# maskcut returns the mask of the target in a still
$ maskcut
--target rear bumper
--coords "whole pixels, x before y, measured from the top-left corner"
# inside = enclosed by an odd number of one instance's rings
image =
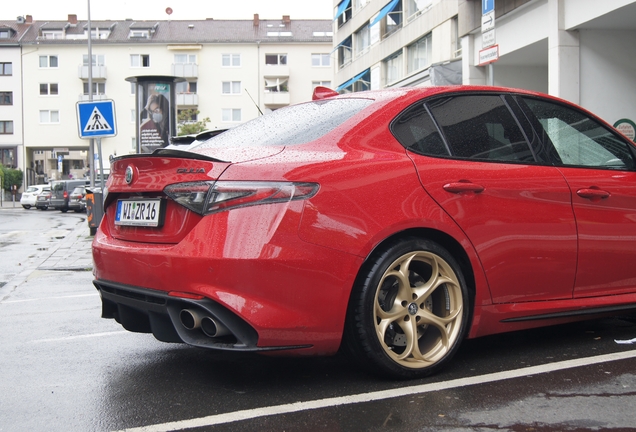
[[[198,347],[234,351],[270,351],[307,348],[311,345],[258,347],[258,335],[254,328],[229,310],[209,299],[193,299],[175,298],[163,292],[127,286],[105,281],[93,281],[102,298],[102,318],[113,318],[127,330],[142,333],[152,333],[159,341],[185,343]],[[228,333],[217,337],[207,335],[199,325],[186,327],[180,317],[183,310],[195,312],[201,317],[210,317],[222,328],[228,329]]]
[[[121,240],[112,237],[107,212],[93,241],[93,253],[95,282],[105,301],[105,317],[118,319],[128,330],[151,332],[161,340],[187,343],[208,348],[249,350],[274,350],[303,348],[296,355],[334,354],[340,345],[349,296],[362,258],[302,241],[297,234],[301,203],[293,203],[294,211],[282,205],[252,207],[206,216],[177,244],[156,244]],[[195,338],[193,334],[178,331],[179,311],[190,306],[209,313],[230,329],[237,339],[232,347]],[[219,316],[219,307],[251,329],[242,333],[224,316]],[[132,304],[130,298],[138,294],[160,300],[160,309],[153,301]],[[162,316],[163,325],[175,330],[156,331],[151,324]],[[137,313],[130,322],[126,317],[127,312]],[[137,327],[136,321],[147,323]],[[256,337],[243,336],[253,332]],[[178,306],[170,306],[178,300]],[[148,317],[139,317],[138,312]]]

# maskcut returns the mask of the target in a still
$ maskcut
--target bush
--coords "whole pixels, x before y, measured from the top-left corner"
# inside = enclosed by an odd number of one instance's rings
[[[16,185],[18,190],[22,186],[23,180],[23,173],[20,169],[7,168],[0,164],[0,175],[2,186],[5,191],[11,191],[13,185]]]

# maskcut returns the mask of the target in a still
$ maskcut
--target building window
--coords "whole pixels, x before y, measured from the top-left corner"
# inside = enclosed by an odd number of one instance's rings
[[[432,36],[429,32],[429,34],[420,39],[413,44],[407,47],[407,72],[410,73],[426,68],[431,65],[432,51]]]
[[[357,31],[354,35],[356,43],[356,55],[360,55],[364,53],[369,49],[370,45],[370,29],[369,25],[365,25]]]
[[[241,55],[239,54],[222,54],[222,67],[240,67],[241,65]]]
[[[130,95],[135,95],[136,93],[136,83],[132,82],[130,84]]]
[[[40,86],[40,95],[58,95],[58,84],[56,83],[41,83]]]
[[[196,94],[197,92],[197,82],[195,81],[183,81],[185,82],[180,82],[176,83],[176,93],[181,94]]]
[[[141,67],[145,68],[150,67],[150,55],[132,54],[130,56],[130,66],[134,68],[138,68]]]
[[[0,92],[0,105],[13,105],[13,97],[12,92]]]
[[[355,7],[356,11],[360,10],[361,9],[367,5],[371,0],[355,0]]]
[[[10,62],[0,62],[0,75],[7,76],[11,76],[12,74],[12,63]]]
[[[55,110],[41,110],[39,111],[40,117],[40,123],[59,123],[59,111]]]
[[[92,94],[95,95],[104,95],[106,94],[105,89],[105,83],[103,82],[92,82]],[[83,85],[83,89],[84,95],[88,95],[89,93],[89,89],[88,82],[84,82]]]
[[[396,53],[390,57],[385,60],[386,82],[388,84],[395,82],[403,77],[403,54],[401,50],[400,52]]]
[[[402,27],[403,13],[402,5],[402,1],[400,0],[394,7],[386,16],[386,23],[383,34],[383,37],[387,37]]]
[[[44,56],[39,56],[39,67],[42,68],[57,68],[58,66],[58,56],[52,56],[42,55]]]
[[[64,39],[64,32],[61,30],[53,30],[51,31],[42,31],[42,35],[41,37],[42,39],[51,40]]]
[[[130,30],[129,34],[129,38],[142,38],[149,39],[150,37],[150,30]]]
[[[15,168],[17,167],[16,155],[17,153],[17,147],[8,148],[0,149],[0,163],[6,167]]]
[[[319,54],[312,54],[311,56],[312,66],[315,67],[327,67],[331,66],[331,62],[330,61],[331,57],[330,54],[326,53],[323,53]]]
[[[314,89],[319,86],[330,88],[331,88],[331,81],[312,81],[312,89]]]
[[[196,64],[197,60],[197,56],[194,54],[175,54],[174,57],[174,63],[177,64]]]
[[[287,54],[266,54],[265,57],[265,64],[268,65],[286,65],[287,63]]]
[[[105,60],[104,55],[92,55],[92,66],[104,66],[105,64]],[[88,66],[88,55],[83,55],[83,66]]]
[[[352,16],[351,0],[342,0],[338,5],[336,10],[336,14],[335,19],[337,19],[338,27],[340,27],[350,20]]]
[[[13,121],[4,120],[0,120],[0,134],[13,134]]]
[[[338,52],[338,65],[340,68],[352,62],[352,37],[350,36],[339,44],[337,48]]]
[[[11,32],[7,29],[0,29],[0,39],[7,39],[11,37]]]
[[[431,7],[433,0],[407,0],[406,5],[406,13],[409,19],[414,18],[419,15],[424,11]]]
[[[222,109],[222,121],[225,122],[240,122],[241,120],[241,109]]]
[[[222,83],[222,94],[240,94],[241,92],[241,82],[239,81],[225,81],[223,82]]]

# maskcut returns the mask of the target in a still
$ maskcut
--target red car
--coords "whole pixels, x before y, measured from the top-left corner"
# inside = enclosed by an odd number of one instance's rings
[[[153,333],[156,339],[221,350],[250,351],[283,355],[329,355],[344,347],[368,369],[397,379],[427,376],[448,362],[464,339],[636,310],[636,168],[634,144],[598,117],[566,101],[529,91],[490,87],[432,87],[345,94],[318,87],[313,101],[280,109],[184,150],[159,150],[152,154],[125,156],[113,160],[102,222],[93,244],[95,284],[101,294],[104,318],[113,318],[130,331]]]

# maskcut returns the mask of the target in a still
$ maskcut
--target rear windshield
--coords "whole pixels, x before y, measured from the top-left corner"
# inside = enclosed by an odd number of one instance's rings
[[[317,101],[285,107],[257,118],[198,144],[193,145],[190,149],[199,149],[225,147],[285,146],[303,144],[315,140],[328,133],[373,102],[369,99],[347,99]]]
[[[64,189],[64,182],[53,182],[52,185],[52,191],[63,191]]]

